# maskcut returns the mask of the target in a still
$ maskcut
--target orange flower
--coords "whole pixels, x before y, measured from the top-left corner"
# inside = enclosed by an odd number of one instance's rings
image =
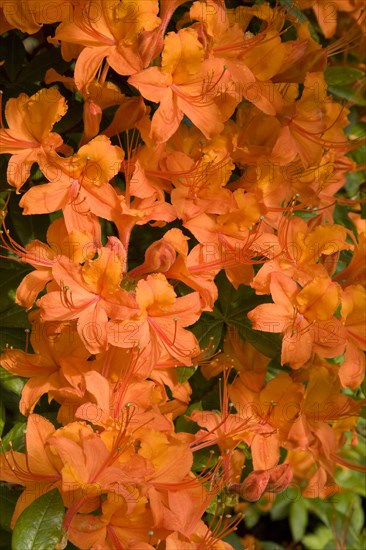
[[[167,278],[180,280],[193,289],[198,291],[202,299],[203,310],[207,309],[212,310],[214,303],[217,298],[217,288],[214,282],[214,278],[219,270],[219,265],[212,269],[204,263],[204,249],[203,245],[196,245],[188,255],[188,239],[179,228],[175,228],[168,231],[161,240],[155,242],[146,250],[144,263],[130,272],[128,276],[137,277],[143,274],[153,272],[162,272]]]
[[[110,126],[102,132],[109,137],[134,126],[134,123],[144,114],[144,106],[142,98],[130,98],[121,93],[118,87],[111,82],[103,82],[102,79],[85,82],[75,82],[74,77],[66,77],[58,73],[53,69],[49,69],[46,74],[45,79],[46,84],[57,82],[62,82],[66,87],[72,91],[78,91],[82,95],[84,100],[83,111],[83,118],[84,130],[80,145],[84,145],[99,133],[103,110],[114,105],[119,105],[112,122]]]
[[[72,8],[73,0],[66,0],[60,4],[56,4],[53,0],[22,0],[0,0],[0,7],[4,12],[3,16],[9,24],[10,28],[20,29],[22,32],[32,34],[38,32],[43,24],[51,24],[66,19],[69,15]],[[6,28],[3,32],[9,28]]]
[[[143,459],[137,455],[135,449],[125,438],[124,430],[111,432],[95,433],[90,425],[83,422],[72,422],[54,432],[47,442],[53,453],[61,460],[62,490],[65,501],[69,503],[69,510],[65,523],[69,522],[77,511],[82,508],[87,512],[97,509],[100,503],[99,498],[104,493],[113,492],[122,496],[128,500],[133,500],[133,496],[128,488],[142,481],[147,473],[151,470]]]
[[[302,384],[294,382],[288,374],[282,372],[268,382],[262,390],[251,391],[246,384],[246,378],[240,375],[229,388],[229,395],[238,413],[242,418],[250,419],[251,423],[262,429],[252,429],[251,439],[246,441],[250,446],[255,470],[267,470],[276,466],[280,457],[280,448],[287,440],[289,432],[297,419],[301,404],[303,400],[304,388]]]
[[[9,161],[7,172],[8,183],[16,187],[17,193],[29,176],[32,165],[36,162],[45,167],[49,161],[49,153],[54,150],[69,151],[69,147],[65,149],[61,136],[51,132],[54,125],[66,112],[67,108],[65,100],[55,88],[41,90],[30,97],[23,93],[16,98],[8,99],[5,110],[5,116],[9,129],[0,128],[0,143],[1,153],[8,153],[12,155]]]
[[[345,342],[342,327],[338,320],[333,316],[340,302],[340,287],[328,277],[324,276],[316,278],[300,289],[294,280],[280,272],[276,272],[271,275],[270,289],[274,304],[263,304],[248,313],[248,318],[252,321],[254,329],[263,331],[284,333],[281,362],[290,364],[292,368],[300,368],[311,356],[312,352],[316,351],[327,357],[333,357],[343,352]]]
[[[30,265],[36,269],[36,270],[26,275],[19,285],[16,291],[16,303],[25,307],[29,310],[33,305],[35,300],[40,292],[44,289],[45,285],[53,279],[52,270],[52,266],[58,259],[59,255],[62,255],[77,263],[83,263],[86,259],[94,256],[97,246],[90,235],[85,232],[73,231],[68,235],[64,220],[60,218],[51,223],[47,231],[47,237],[48,245],[38,240],[34,240],[23,248],[14,241],[6,230],[5,221],[4,226],[9,243],[2,239],[4,243],[3,247],[9,250],[18,256],[19,260]]]
[[[130,77],[128,82],[136,87],[146,99],[160,104],[152,119],[150,138],[159,143],[167,141],[178,128],[185,113],[207,138],[219,133],[223,128],[222,116],[219,108],[212,99],[217,93],[218,86],[226,70],[223,64],[218,60],[204,59],[204,49],[198,38],[197,32],[192,28],[185,28],[176,33],[169,33],[165,38],[165,43],[162,55],[162,68],[151,67]]]
[[[15,375],[29,379],[24,386],[19,407],[22,414],[28,415],[32,412],[40,397],[45,393],[49,393],[49,400],[54,398],[59,402],[68,397],[72,397],[76,400],[81,400],[85,393],[91,390],[91,394],[98,393],[98,386],[94,384],[92,372],[86,360],[89,354],[76,334],[74,334],[72,326],[63,326],[57,323],[40,323],[39,316],[33,320],[35,325],[30,339],[34,353],[27,353],[17,349],[6,349],[1,355],[0,361],[3,368]],[[104,382],[99,380],[99,388]]]
[[[117,499],[110,493],[102,505],[102,512],[99,516],[84,514],[77,514],[71,522],[69,530],[69,540],[80,549],[115,548],[127,548],[131,550],[154,550],[154,546],[149,543],[157,541],[160,537],[164,538],[165,532],[156,528],[152,529],[153,523],[153,518],[145,497],[136,498],[134,503],[125,502],[122,498]]]
[[[256,289],[258,293],[269,293],[269,285],[272,272],[281,271],[288,276],[292,277],[302,285],[312,281],[315,276],[326,277],[334,272],[341,250],[350,250],[353,246],[346,242],[347,230],[339,225],[319,225],[313,230],[302,218],[294,217],[289,219],[281,218],[278,230],[278,239],[273,237],[273,259],[265,263],[260,269],[255,277],[251,286]]]
[[[124,155],[123,151],[120,147],[112,146],[109,139],[105,136],[98,136],[81,148],[75,155],[66,159],[52,157],[52,163],[44,172],[50,183],[33,187],[21,198],[20,205],[24,210],[24,215],[33,214],[48,213],[63,209],[65,223],[69,232],[76,230],[82,231],[86,230],[93,234],[95,233],[95,222],[89,225],[87,218],[88,213],[108,219],[112,219],[112,212],[120,207],[118,196],[109,182],[118,172]]]
[[[88,260],[81,266],[72,262],[66,257],[61,256],[52,269],[53,276],[59,288],[50,292],[41,298],[37,303],[41,309],[41,317],[46,320],[65,320],[78,319],[77,328],[79,335],[87,349],[92,353],[97,353],[106,349],[107,345],[107,331],[108,315],[116,317],[116,309],[123,309],[120,298],[127,299],[128,294],[120,288],[126,256],[125,250],[118,239],[110,236],[107,245],[99,250],[99,257],[94,260]]]
[[[15,508],[11,523],[13,528],[22,511],[32,503],[38,497],[52,490],[56,487],[60,488],[61,477],[60,472],[62,465],[59,459],[49,448],[46,444],[55,431],[54,426],[47,420],[41,416],[36,414],[31,414],[28,420],[25,440],[26,454],[14,451],[10,447],[10,451],[6,450],[0,455],[0,479],[12,483],[19,484],[25,487],[24,491],[18,500]]]
[[[51,41],[56,43],[60,41],[64,47],[63,55],[68,58],[66,45],[72,44],[84,47],[77,59],[74,76],[79,87],[93,80],[104,58],[108,63],[118,74],[129,75],[142,69],[142,64],[138,49],[138,35],[144,30],[152,30],[160,25],[160,20],[157,15],[158,11],[158,0],[151,0],[133,3],[123,0],[117,3],[113,0],[88,0],[75,5],[72,21],[68,20],[63,21],[56,29],[55,37]]]
[[[164,350],[184,364],[191,365],[193,356],[197,355],[199,348],[197,341],[193,333],[183,328],[194,323],[199,317],[201,310],[200,295],[196,292],[177,298],[173,288],[162,274],[154,274],[138,282],[135,293],[135,306],[131,306],[130,314],[126,316],[125,320],[112,320],[109,324],[109,342],[113,345],[126,348],[138,346],[142,349],[149,350],[151,368],[153,368]],[[117,315],[114,319],[120,319]]]
[[[315,15],[318,21],[320,27],[325,37],[328,38],[332,37],[336,32],[338,16],[339,12],[346,12],[351,14],[356,19],[358,18],[364,6],[362,0],[336,0],[331,4],[325,0],[300,0],[299,7],[301,9],[305,9],[312,6]]]
[[[348,124],[347,117],[348,111],[332,101],[326,96],[327,86],[322,72],[308,73],[305,79],[303,92],[301,98],[295,101],[289,102],[278,116],[282,127],[271,155],[271,160],[285,164],[289,164],[298,154],[305,169],[314,164],[319,165],[324,149],[351,150],[351,145],[344,136],[343,129]]]
[[[346,342],[345,359],[339,369],[339,375],[342,385],[355,389],[362,383],[365,373],[365,365],[366,335],[365,327],[366,295],[364,287],[360,285],[352,285],[347,287],[342,294],[342,303],[341,316],[345,331]]]

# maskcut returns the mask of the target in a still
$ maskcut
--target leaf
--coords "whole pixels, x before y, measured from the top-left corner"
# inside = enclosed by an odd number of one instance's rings
[[[361,219],[366,219],[366,203],[362,203],[361,206]]]
[[[312,534],[305,535],[302,541],[305,546],[306,550],[323,550],[329,542],[333,541],[333,538],[331,530],[323,525],[318,527],[314,533]]]
[[[6,413],[5,408],[3,402],[0,402],[0,436],[2,435],[6,419]]]
[[[26,429],[26,422],[17,422],[13,427],[2,439],[2,445],[0,448],[0,454],[5,450],[9,450],[10,447],[9,443],[11,442],[14,450],[19,451],[23,451],[25,447],[24,446],[24,436]]]
[[[50,223],[50,219],[48,214],[36,215],[23,215],[23,212],[19,205],[21,195],[12,194],[9,203],[9,214],[11,219],[11,223],[16,233],[17,240],[19,240],[22,245],[26,245],[33,240],[38,239],[42,241],[46,241],[46,233]]]
[[[229,535],[223,539],[226,542],[231,545],[234,550],[243,550],[244,548],[240,540],[239,536],[235,533],[230,533],[230,535]]]
[[[30,327],[27,316],[23,308],[22,308],[16,304],[1,313],[1,326],[5,328],[21,328],[25,329]]]
[[[11,534],[8,532],[1,530],[0,531],[0,550],[9,550],[11,543]]]
[[[10,32],[6,37],[2,37],[0,43],[0,59],[5,61],[4,67],[9,79],[13,82],[16,80],[17,76],[26,62],[26,53],[22,41],[16,32]]]
[[[17,83],[22,83],[30,80],[33,82],[43,81],[47,70],[52,67],[59,73],[63,73],[69,67],[70,63],[62,59],[60,48],[53,47],[45,51],[40,53],[33,58],[18,75]]]
[[[21,263],[9,260],[5,260],[1,262],[0,273],[0,349],[1,352],[7,345],[24,349],[26,338],[25,330],[30,328],[27,315],[23,308],[14,303],[15,297],[15,290],[29,271],[29,267]]]
[[[259,510],[254,506],[250,505],[248,509],[247,509],[245,513],[244,520],[245,524],[248,529],[252,529],[258,522],[260,519],[261,515]]]
[[[188,408],[185,414],[178,417],[175,423],[175,432],[196,433],[197,431],[197,427],[195,423],[187,418],[193,410],[202,410],[202,402],[197,402],[191,404]],[[195,454],[195,461],[196,459],[196,453]]]
[[[216,319],[214,316],[204,312],[201,316],[198,322],[193,325],[190,329],[198,339],[202,351],[207,348],[207,352],[211,355],[216,352],[220,344],[222,336],[224,325],[223,319]]]
[[[177,367],[176,370],[178,381],[181,385],[182,384],[190,379],[196,371],[198,367],[199,366],[194,366],[196,367]]]
[[[57,133],[62,134],[71,130],[78,124],[82,121],[83,109],[79,102],[73,102],[73,104],[69,106],[67,113],[63,116],[61,120],[54,125],[53,131]]]
[[[286,492],[278,494],[276,499],[270,510],[270,515],[271,519],[276,521],[281,520],[287,518],[291,504],[291,502],[286,496]]]
[[[294,0],[280,0],[280,4],[285,7],[288,13],[297,20],[298,23],[303,23],[307,21],[309,21],[308,20],[305,14],[297,7],[295,2],[292,1]]]
[[[277,543],[269,541],[262,541],[261,540],[260,545],[261,550],[285,550],[285,548],[281,545]]]
[[[14,393],[18,396],[20,396],[22,392],[25,383],[25,379],[15,376],[4,369],[4,368],[0,367],[0,383],[1,387],[10,392]]]
[[[10,489],[6,484],[0,484],[0,507],[1,511],[0,522],[1,527],[7,531],[12,532],[10,525],[16,503],[20,495],[20,491],[15,491],[14,489]]]
[[[54,550],[56,544],[60,541],[64,514],[64,506],[58,489],[54,490],[38,498],[28,507],[24,510],[18,519],[13,532],[12,543],[12,550]]]
[[[357,90],[353,89],[350,85],[343,85],[341,86],[337,85],[333,85],[328,87],[328,91],[334,95],[342,98],[356,105],[362,106],[366,106],[366,100],[362,93]]]
[[[198,473],[203,471],[207,471],[207,467],[213,468],[217,463],[218,458],[214,454],[209,452],[207,449],[200,449],[194,453],[194,461],[192,467],[192,472]]]
[[[334,211],[334,223],[345,226],[346,228],[351,230],[352,231],[356,230],[355,229],[354,224],[348,216],[348,210],[340,205],[338,204],[337,204]]]
[[[239,335],[243,340],[247,341],[255,347],[259,352],[268,357],[273,358],[277,357],[281,351],[281,341],[278,334],[254,330],[242,324],[243,325],[239,325]]]
[[[24,277],[30,271],[28,267],[23,264],[11,261],[10,270],[4,261],[2,264],[0,270],[0,312],[4,312],[10,308],[14,308],[15,306],[14,299],[15,301],[15,294],[14,289],[17,288]],[[19,308],[19,311],[25,312],[23,308]],[[0,322],[0,326],[2,326],[1,320]]]
[[[0,352],[2,352],[7,346],[11,346],[17,349],[25,349],[26,337],[25,329],[21,328],[8,328],[0,326]]]
[[[351,197],[355,195],[358,192],[361,185],[364,181],[364,175],[361,170],[360,172],[356,172],[350,173],[347,174],[347,179],[345,187],[347,191],[348,196]]]
[[[360,70],[345,66],[334,66],[328,67],[325,71],[325,80],[329,86],[337,85],[342,86],[349,84],[351,84],[357,80],[364,77],[364,73]]]
[[[292,535],[294,542],[298,542],[302,540],[303,536],[305,535],[308,518],[308,512],[305,504],[304,499],[299,499],[291,504],[289,515],[289,522],[291,530]]]

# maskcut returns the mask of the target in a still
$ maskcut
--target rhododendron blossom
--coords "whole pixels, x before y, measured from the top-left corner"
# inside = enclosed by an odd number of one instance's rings
[[[2,547],[102,550],[229,550],[271,548],[363,548],[362,518],[365,387],[366,236],[364,59],[366,11],[363,0],[189,0],[63,0],[0,0],[0,175],[0,269],[2,274],[0,305],[0,477],[4,510],[0,525]]]

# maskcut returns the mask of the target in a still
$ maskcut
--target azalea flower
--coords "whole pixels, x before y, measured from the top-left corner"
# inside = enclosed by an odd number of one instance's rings
[[[12,155],[8,165],[7,174],[8,183],[16,187],[17,193],[29,177],[31,168],[35,162],[45,167],[49,161],[49,154],[56,150],[63,152],[69,152],[70,148],[63,145],[62,137],[58,134],[51,131],[53,127],[67,111],[66,101],[54,87],[50,89],[43,89],[30,97],[23,93],[16,98],[8,99],[5,110],[5,117],[9,128],[0,128],[0,141],[1,153],[8,153]]]
[[[128,294],[120,287],[125,259],[125,250],[116,237],[110,237],[106,247],[100,249],[98,258],[86,261],[83,266],[71,262],[68,258],[61,256],[52,268],[53,276],[58,286],[58,290],[52,290],[38,300],[38,304],[41,310],[41,315],[44,320],[68,320],[77,319],[77,329],[81,339],[90,353],[97,353],[107,348],[107,330],[108,316],[115,317],[118,310],[123,308],[121,299],[128,300]]]
[[[159,143],[167,141],[177,129],[185,114],[202,132],[208,139],[223,130],[222,116],[219,108],[212,99],[215,95],[218,86],[225,73],[226,67],[218,60],[204,59],[204,49],[198,38],[197,32],[191,28],[185,28],[176,33],[168,33],[165,39],[161,67],[150,67],[130,77],[129,82],[141,92],[142,96],[149,100],[160,104],[152,119],[150,138]]]
[[[94,235],[97,229],[92,218],[88,224],[88,214],[100,215],[111,219],[113,210],[119,208],[119,201],[116,193],[109,182],[118,172],[124,155],[123,150],[116,146],[112,146],[109,139],[104,136],[99,136],[79,149],[75,155],[66,159],[53,157],[52,162],[45,171],[46,178],[50,179],[50,183],[39,185],[31,188],[21,199],[20,206],[24,208],[24,215],[54,212],[63,209],[66,227],[70,232],[74,230],[87,231]]]

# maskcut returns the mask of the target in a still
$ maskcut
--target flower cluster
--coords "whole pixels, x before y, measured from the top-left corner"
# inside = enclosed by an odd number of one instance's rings
[[[244,504],[283,491],[296,479],[304,496],[325,498],[337,490],[336,467],[363,469],[342,455],[346,442],[357,443],[356,425],[364,402],[358,390],[365,374],[365,222],[360,215],[364,202],[356,188],[346,188],[346,177],[363,169],[354,155],[363,139],[348,132],[353,104],[339,101],[328,90],[327,72],[340,51],[352,56],[354,67],[362,68],[357,53],[365,18],[362,0],[306,1],[227,6],[223,0],[68,0],[63,2],[0,0],[1,32],[43,33],[66,62],[64,75],[49,67],[37,93],[12,96],[5,103],[5,122],[0,129],[0,152],[8,155],[7,180],[24,216],[50,215],[46,239],[18,244],[7,227],[7,203],[2,210],[2,255],[29,267],[16,292],[15,302],[29,312],[31,351],[6,347],[1,356],[1,367],[25,380],[19,411],[28,418],[24,453],[7,446],[0,456],[0,479],[23,487],[12,518],[12,526],[37,497],[57,488],[66,509],[60,548],[69,540],[80,549],[183,550],[228,550],[234,547],[222,540],[239,525]],[[71,97],[82,113],[82,131],[76,140],[66,123]],[[57,404],[57,422],[44,417],[39,403],[43,396]],[[304,11],[312,10],[327,42],[316,40]],[[279,347],[277,363],[265,355],[261,341],[267,337]],[[199,392],[214,393],[218,406],[210,408]],[[349,214],[347,227],[336,215],[346,204]],[[218,336],[210,332],[213,325],[223,327]],[[206,510],[214,510],[212,521],[207,520]]]

